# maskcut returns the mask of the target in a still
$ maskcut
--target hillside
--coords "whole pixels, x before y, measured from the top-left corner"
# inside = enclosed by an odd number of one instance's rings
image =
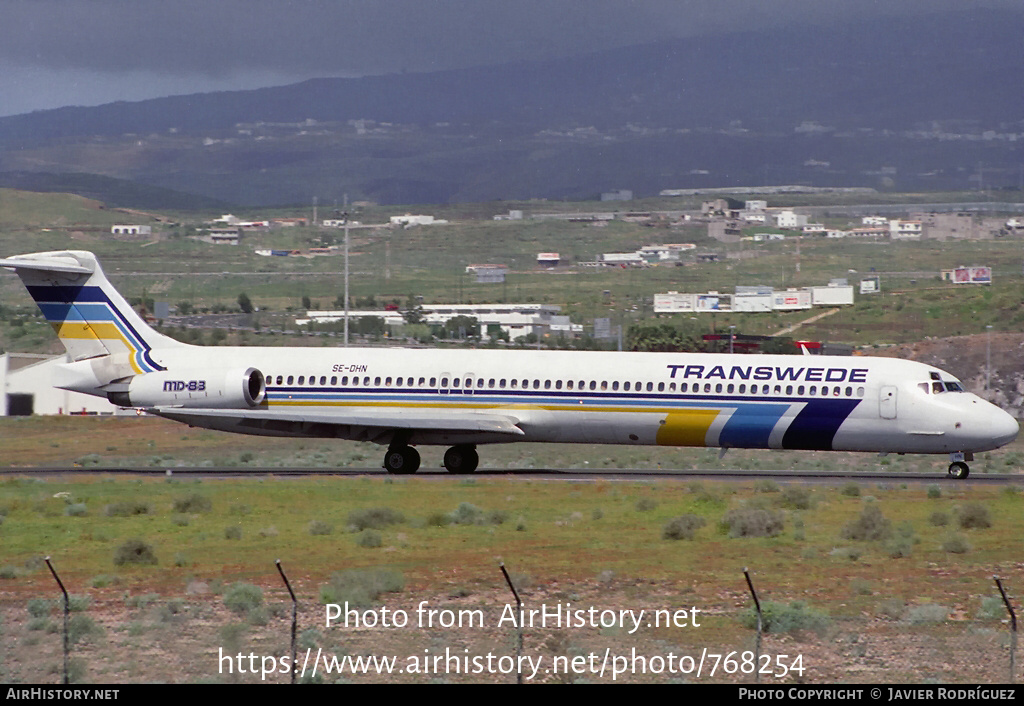
[[[88,108],[65,108],[0,119],[0,171],[86,171],[237,203],[270,205],[350,198],[385,203],[433,203],[532,198],[595,198],[601,191],[628,187],[641,196],[672,188],[778,183],[918,189],[1018,186],[1024,110],[1018,86],[1024,83],[1019,37],[1024,33],[1024,12],[975,10],[838,29],[800,28],[654,43],[569,59],[432,73],[317,80],[277,88],[174,97]]]

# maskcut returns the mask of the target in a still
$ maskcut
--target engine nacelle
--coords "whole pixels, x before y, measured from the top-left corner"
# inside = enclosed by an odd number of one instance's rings
[[[128,381],[126,390],[108,391],[108,399],[115,405],[126,407],[142,407],[173,406],[218,409],[239,409],[256,407],[265,400],[266,386],[264,375],[257,369],[251,367],[230,369],[191,369],[148,373],[135,376]]]

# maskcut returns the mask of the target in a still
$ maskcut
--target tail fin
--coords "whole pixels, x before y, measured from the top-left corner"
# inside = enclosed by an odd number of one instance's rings
[[[72,362],[107,355],[126,359],[135,373],[151,372],[164,369],[153,355],[154,349],[185,346],[181,343],[154,331],[128,304],[106,278],[96,258],[92,253],[81,251],[56,251],[15,256],[0,260],[0,266],[15,270],[64,345]]]

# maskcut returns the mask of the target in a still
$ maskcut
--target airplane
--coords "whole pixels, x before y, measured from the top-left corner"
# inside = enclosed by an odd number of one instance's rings
[[[451,473],[471,473],[479,466],[478,445],[519,441],[699,447],[849,451],[889,453],[950,454],[949,476],[967,479],[973,454],[1001,447],[1015,439],[1020,427],[1011,415],[966,390],[953,375],[930,365],[898,359],[863,357],[680,353],[477,350],[373,348],[200,347],[181,343],[152,329],[111,285],[92,252],[55,251],[0,258],[0,267],[16,271],[67,350],[69,362],[59,366],[54,386],[107,398],[111,403],[199,427],[245,434],[372,441],[387,447],[382,466],[392,474],[416,473],[421,461],[416,445],[448,445],[442,464]]]

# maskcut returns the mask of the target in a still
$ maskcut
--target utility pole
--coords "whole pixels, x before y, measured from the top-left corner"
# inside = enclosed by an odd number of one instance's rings
[[[344,332],[343,345],[348,348],[349,342],[349,236],[349,215],[347,211],[348,200],[347,193],[344,196],[344,211],[343,215],[344,221],[344,266],[345,270],[344,275]]]

